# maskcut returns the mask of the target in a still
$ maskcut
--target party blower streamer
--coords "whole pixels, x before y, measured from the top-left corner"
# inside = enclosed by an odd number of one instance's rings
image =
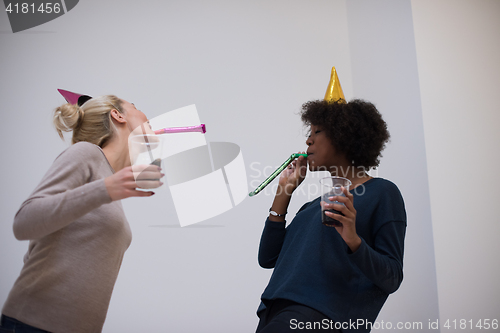
[[[250,197],[254,196],[260,192],[289,165],[292,161],[301,156],[307,157],[307,154],[294,153],[280,166],[262,183],[253,191],[249,193]]]
[[[206,128],[205,124],[199,124],[201,125],[194,126],[182,127],[178,127],[164,128],[159,130],[155,130],[154,133],[158,135],[161,134],[167,134],[182,133],[195,132],[199,132],[203,134],[206,133]]]
[[[206,128],[205,124],[201,124],[196,126],[178,127],[175,127],[165,128],[157,130],[154,131],[155,135],[166,134],[186,133],[199,132],[203,134],[207,133],[206,132]],[[161,163],[161,159],[154,159],[154,161],[150,152],[152,162],[150,163],[155,165],[160,166]],[[143,133],[147,133],[146,132],[143,126]],[[147,143],[147,136],[145,136],[146,141]],[[148,150],[150,149],[148,144]]]

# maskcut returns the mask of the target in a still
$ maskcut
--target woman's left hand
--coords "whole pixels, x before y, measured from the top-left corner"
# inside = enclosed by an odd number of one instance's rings
[[[329,201],[337,201],[343,203],[344,205],[332,203],[327,203],[325,208],[333,209],[341,212],[343,215],[332,213],[334,212],[324,211],[328,216],[340,222],[343,226],[335,226],[337,231],[352,251],[355,252],[361,244],[361,240],[356,231],[356,211],[353,205],[353,196],[344,186],[342,189],[345,196],[335,196],[329,197]]]

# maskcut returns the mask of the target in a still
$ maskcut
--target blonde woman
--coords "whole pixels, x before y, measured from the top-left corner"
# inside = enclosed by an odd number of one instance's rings
[[[0,332],[59,332],[63,333],[100,332],[104,323],[113,288],[119,271],[123,256],[131,241],[131,232],[121,204],[121,199],[137,196],[144,197],[152,196],[154,192],[137,190],[138,187],[151,189],[161,186],[161,169],[155,165],[145,166],[140,176],[143,181],[135,179],[129,158],[128,137],[133,130],[147,122],[147,117],[132,104],[113,95],[108,95],[89,99],[80,105],[67,103],[57,108],[54,114],[54,124],[61,138],[63,131],[73,131],[72,145],[58,156],[35,190],[21,206],[14,219],[14,234],[17,239],[30,241],[23,268],[10,293],[2,311]]]

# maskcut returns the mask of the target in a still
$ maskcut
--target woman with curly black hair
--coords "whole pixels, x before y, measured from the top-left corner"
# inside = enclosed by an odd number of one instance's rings
[[[346,104],[342,98],[335,102],[320,100],[308,102],[303,105],[301,114],[304,124],[311,127],[307,141],[307,158],[302,156],[281,174],[277,191],[263,230],[259,251],[259,264],[265,268],[274,268],[270,281],[261,297],[262,301],[258,311],[260,321],[256,332],[263,333],[293,332],[297,330],[343,332],[352,331],[369,332],[388,295],[398,289],[403,279],[403,254],[406,225],[406,215],[403,199],[396,185],[385,179],[371,177],[366,171],[378,166],[381,153],[390,136],[385,122],[373,104],[362,100],[353,100]],[[352,182],[350,190],[343,188],[344,196],[330,196],[331,202],[326,204],[326,208],[337,210],[342,214],[324,212],[327,216],[339,221],[341,226],[330,227],[321,223],[320,197],[303,205],[287,228],[285,218],[293,192],[305,178],[308,166],[310,171],[328,170],[332,176],[345,177]]]

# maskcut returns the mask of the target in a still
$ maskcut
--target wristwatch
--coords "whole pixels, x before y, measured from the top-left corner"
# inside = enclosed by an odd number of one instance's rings
[[[286,216],[287,212],[286,212],[283,214],[279,214],[276,212],[272,210],[271,209],[270,207],[269,212],[272,216],[278,217],[282,217]]]

